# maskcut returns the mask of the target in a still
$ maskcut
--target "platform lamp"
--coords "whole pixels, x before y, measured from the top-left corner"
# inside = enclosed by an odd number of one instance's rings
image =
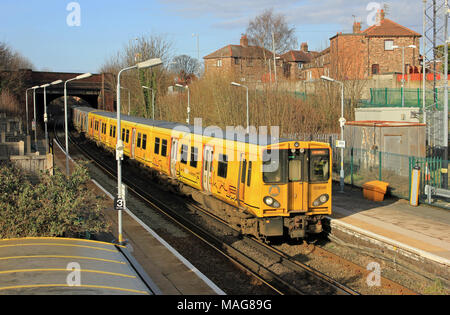
[[[396,45],[392,46],[392,49],[402,49],[402,107],[404,107],[405,101],[404,94],[405,76],[405,48],[411,48],[413,49],[418,48],[414,45],[404,46],[399,46]]]
[[[69,165],[69,156],[68,135],[68,112],[67,87],[67,83],[71,82],[72,81],[85,79],[90,77],[93,75],[90,73],[86,73],[65,81],[64,86],[64,113],[65,135],[65,140],[66,162],[66,175],[68,178],[70,174]]]
[[[37,125],[36,116],[36,89],[40,88],[38,87],[40,86],[35,86],[30,89],[33,89],[33,101],[34,113],[33,118],[32,129],[34,129],[35,147],[36,151],[37,149],[37,132],[36,123]]]
[[[344,117],[344,83],[340,81],[338,81],[327,76],[321,76],[321,79],[327,81],[336,83],[341,85],[341,117],[339,120],[341,131],[341,139],[342,143],[340,144],[341,152],[341,160],[340,181],[340,192],[343,193],[345,184],[344,181],[344,150],[345,144],[343,143],[344,141],[344,128],[346,121]]]
[[[48,127],[47,125],[48,121],[47,108],[47,104],[46,89],[47,87],[59,84],[63,82],[62,80],[58,80],[51,83],[42,85],[39,87],[44,89],[44,115],[45,135],[45,145],[46,153],[47,155],[49,151],[48,142]]]
[[[187,118],[186,123],[189,124],[190,124],[190,109],[191,111],[190,104],[190,91],[188,85],[184,86],[180,84],[175,84],[176,87],[183,88],[187,89],[188,93],[188,97],[187,114]]]
[[[250,128],[249,125],[249,90],[247,86],[234,82],[233,82],[230,84],[237,87],[241,87],[246,89],[246,95],[247,113],[247,127],[246,131],[248,135],[250,131],[249,128]]]
[[[155,103],[154,94],[155,90],[152,88],[146,86],[142,86],[142,88],[147,89],[152,91],[152,119],[155,120]]]
[[[143,69],[152,68],[158,66],[162,64],[161,58],[154,58],[137,64],[133,66],[122,69],[118,74],[117,79],[117,141],[116,148],[117,170],[118,190],[118,194],[115,200],[115,209],[118,210],[118,242],[123,245],[122,220],[122,211],[126,209],[125,196],[125,192],[122,186],[122,163],[124,152],[124,146],[123,141],[121,138],[121,92],[120,77],[122,73],[129,70],[138,69]]]

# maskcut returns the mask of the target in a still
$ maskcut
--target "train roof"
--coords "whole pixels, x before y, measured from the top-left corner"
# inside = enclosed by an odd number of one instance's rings
[[[293,139],[278,138],[267,136],[265,137],[261,135],[251,135],[235,132],[225,132],[225,136],[222,129],[218,127],[214,128],[209,127],[200,129],[196,126],[173,122],[155,120],[121,114],[121,119],[125,121],[161,128],[173,130],[175,129],[181,131],[189,132],[193,134],[203,135],[226,140],[243,142],[258,145],[268,145],[294,141]],[[91,109],[86,112],[92,112],[97,115],[109,118],[116,118],[117,114],[114,112],[110,112],[94,110]],[[85,107],[80,107],[76,109],[84,110]]]
[[[61,295],[99,295],[120,294],[145,295],[160,294],[159,290],[142,270],[142,269],[124,247],[108,243],[81,239],[59,238],[22,238],[14,239],[0,240],[0,295],[8,294]],[[75,274],[77,269],[80,275]]]

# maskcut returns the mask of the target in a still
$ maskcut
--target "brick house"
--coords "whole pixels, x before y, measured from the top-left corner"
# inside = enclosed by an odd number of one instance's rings
[[[286,79],[293,80],[306,80],[306,73],[303,69],[305,65],[310,64],[313,59],[319,55],[319,53],[314,51],[309,51],[307,43],[302,43],[300,50],[293,50],[289,51],[280,56],[283,61],[283,74]]]
[[[361,23],[355,22],[353,26],[353,33],[338,33],[330,39],[330,47],[319,54],[303,69],[306,79],[317,79],[324,74],[340,80],[349,79],[361,79],[371,77],[372,75],[394,73],[402,73],[403,67],[406,73],[420,72],[420,41],[421,35],[386,18],[382,9],[378,14],[378,23],[370,27],[365,30],[361,30]],[[411,45],[417,46],[414,48],[405,48],[405,63],[402,65],[402,48],[394,49],[394,46],[403,47],[407,47]]]
[[[249,45],[247,36],[243,35],[240,41],[240,45],[228,45],[204,57],[205,71],[205,76],[213,74],[228,74],[239,80],[251,81],[265,81],[263,80],[268,77],[268,74],[271,69],[273,76],[274,68],[273,53],[261,47]],[[282,64],[281,60],[276,60],[277,64],[277,73],[282,73]]]

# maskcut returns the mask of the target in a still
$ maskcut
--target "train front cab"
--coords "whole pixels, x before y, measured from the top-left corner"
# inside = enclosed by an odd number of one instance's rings
[[[267,147],[261,152],[262,160],[262,189],[261,193],[262,205],[258,217],[262,218],[259,223],[260,234],[267,236],[283,236],[286,228],[289,236],[295,239],[304,237],[309,233],[314,234],[322,232],[321,219],[326,215],[331,215],[331,192],[332,188],[331,175],[331,150],[329,146],[323,143],[307,142],[287,142]]]

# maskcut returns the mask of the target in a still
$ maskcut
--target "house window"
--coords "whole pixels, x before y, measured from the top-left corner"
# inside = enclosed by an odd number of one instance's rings
[[[380,73],[379,64],[373,64],[372,67],[372,75],[376,75]]]
[[[298,68],[299,69],[303,69],[303,64],[304,63],[300,62],[298,64],[297,62]]]
[[[394,47],[394,41],[392,40],[385,40],[385,51],[390,51],[394,50],[393,45]]]
[[[240,63],[240,59],[236,57],[234,59],[234,63],[235,65],[239,65]]]
[[[218,60],[217,61],[216,66],[218,67],[222,67],[222,60],[220,59]]]

